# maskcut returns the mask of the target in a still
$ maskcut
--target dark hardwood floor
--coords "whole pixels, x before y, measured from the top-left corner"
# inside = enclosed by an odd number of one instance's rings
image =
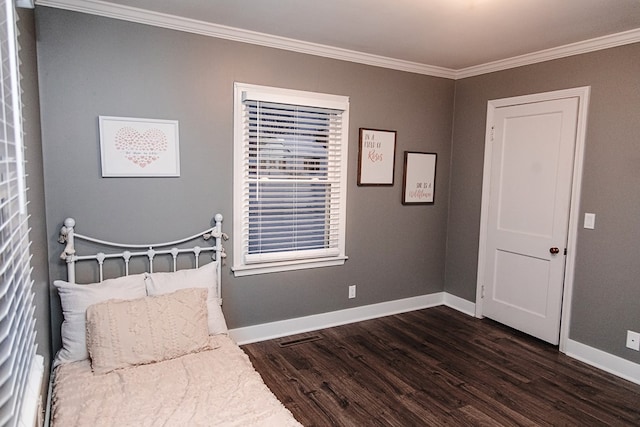
[[[279,339],[242,346],[268,386],[301,423],[307,426],[400,426],[478,425],[485,426],[542,425],[609,426],[640,425],[640,386],[616,377],[559,353],[557,348],[486,319],[480,320],[442,306]],[[316,338],[307,342],[279,345],[305,337]]]

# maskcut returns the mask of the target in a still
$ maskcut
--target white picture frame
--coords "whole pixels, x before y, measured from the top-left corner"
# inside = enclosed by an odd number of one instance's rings
[[[358,179],[357,186],[393,186],[394,182],[394,174],[396,138],[396,131],[360,128],[359,133]]]
[[[179,124],[177,120],[166,120],[105,116],[99,116],[99,125],[102,177],[180,177],[179,141]]]
[[[403,191],[403,195],[402,204],[406,205],[415,204],[433,204],[435,199],[435,181],[437,154],[421,152],[405,151],[404,156]]]

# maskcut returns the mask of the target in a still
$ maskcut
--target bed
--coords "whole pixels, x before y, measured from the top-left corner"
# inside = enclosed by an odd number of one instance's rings
[[[222,240],[227,237],[222,231],[222,215],[216,215],[213,227],[185,239],[158,244],[120,244],[96,239],[76,232],[74,219],[66,219],[58,240],[65,245],[61,257],[67,264],[67,281],[55,280],[63,312],[61,331],[62,347],[55,356],[52,384],[51,426],[301,426],[266,386],[246,355],[230,338],[221,308],[221,268],[225,256]],[[97,274],[96,283],[76,284],[77,264],[86,261]],[[91,247],[106,247],[110,250],[84,255],[78,253],[79,241]],[[106,274],[114,270],[123,272],[120,277],[105,279]],[[169,265],[168,271],[155,271],[158,264]],[[192,258],[185,269],[181,269],[185,257]],[[146,266],[142,272],[133,272],[141,265]]]

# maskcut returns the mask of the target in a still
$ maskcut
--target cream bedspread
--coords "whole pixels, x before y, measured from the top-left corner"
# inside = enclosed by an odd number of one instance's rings
[[[74,362],[56,368],[52,405],[52,425],[61,427],[86,426],[301,426],[266,386],[251,364],[247,356],[231,339],[224,335],[211,336],[213,350],[187,355],[176,359],[118,370],[102,375],[93,375],[88,361]]]

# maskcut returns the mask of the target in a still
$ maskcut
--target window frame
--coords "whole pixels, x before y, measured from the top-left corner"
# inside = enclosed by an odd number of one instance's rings
[[[236,277],[258,274],[343,265],[347,258],[345,249],[348,149],[349,117],[349,98],[345,96],[280,88],[235,82],[234,87],[234,161],[233,184],[234,212],[233,237],[233,270]],[[309,107],[326,108],[342,111],[341,118],[341,132],[339,138],[339,152],[340,158],[337,164],[339,169],[337,214],[338,222],[337,250],[330,251],[322,250],[298,251],[296,257],[281,259],[278,253],[264,254],[256,261],[254,256],[248,254],[248,239],[244,233],[249,227],[249,218],[244,216],[245,203],[248,203],[248,196],[245,192],[250,180],[246,179],[249,162],[245,157],[246,146],[244,124],[245,115],[244,108],[247,100]],[[285,253],[291,254],[292,250]]]

